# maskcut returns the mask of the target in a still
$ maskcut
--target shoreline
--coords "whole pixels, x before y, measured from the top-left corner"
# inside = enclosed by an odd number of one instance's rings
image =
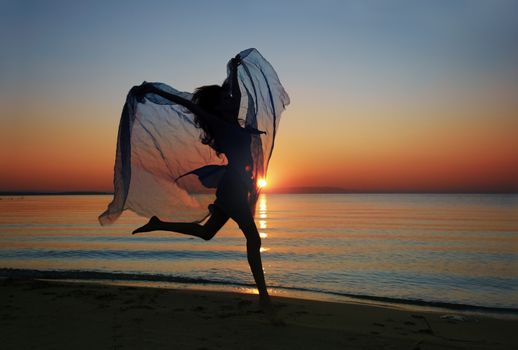
[[[426,311],[413,311],[363,304],[326,302],[273,296],[279,318],[286,324],[281,326],[272,324],[266,315],[259,310],[256,295],[240,293],[142,287],[64,281],[45,281],[29,279],[0,279],[0,325],[3,349],[33,348],[54,349],[122,348],[137,349],[153,348],[198,349],[262,349],[266,348],[305,349],[325,348],[330,349],[509,349],[518,344],[516,332],[517,320],[495,319],[483,316],[461,316],[449,313]]]
[[[180,289],[221,292],[231,292],[243,294],[251,294],[256,285],[241,284],[193,278],[156,274],[146,274],[111,272],[76,270],[44,270],[30,269],[0,268],[0,279],[15,280],[41,280],[61,282],[88,283],[131,285],[146,287],[157,287],[169,289]],[[270,286],[273,295],[312,301],[343,303],[352,303],[400,309],[411,311],[454,312],[459,314],[490,317],[504,319],[518,319],[518,309],[510,308],[482,306],[438,301],[428,301],[412,299],[404,299],[388,297],[312,290],[308,289],[277,286]]]

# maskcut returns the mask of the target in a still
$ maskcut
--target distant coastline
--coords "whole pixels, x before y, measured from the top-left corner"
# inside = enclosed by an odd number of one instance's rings
[[[288,187],[263,191],[264,193],[271,194],[517,194],[518,190],[515,189],[511,190],[496,190],[478,191],[466,189],[467,190],[453,190],[449,191],[441,190],[434,191],[412,190],[378,190],[356,189],[349,189],[338,187]]]
[[[518,194],[518,190],[492,190],[482,191],[466,190],[446,191],[400,190],[357,190],[338,187],[285,187],[274,189],[262,190],[263,193],[268,194]],[[113,192],[103,191],[0,191],[0,196],[31,196],[74,195],[113,195]]]
[[[0,196],[38,196],[45,195],[43,196],[50,195],[113,195],[113,192],[91,191],[62,191],[58,192],[46,191],[0,191]]]

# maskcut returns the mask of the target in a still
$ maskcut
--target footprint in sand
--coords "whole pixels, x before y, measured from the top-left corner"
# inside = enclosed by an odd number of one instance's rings
[[[248,300],[242,300],[238,302],[238,306],[242,307],[244,306],[248,306],[252,304],[252,301]]]
[[[309,314],[309,312],[305,311],[295,311],[290,314],[295,315],[302,315]]]

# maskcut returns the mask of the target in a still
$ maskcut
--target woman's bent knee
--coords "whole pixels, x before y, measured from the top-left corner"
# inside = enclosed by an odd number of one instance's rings
[[[214,232],[206,227],[202,225],[196,224],[196,228],[195,230],[196,234],[195,235],[207,241],[213,238],[216,232]]]
[[[210,240],[216,235],[217,231],[210,231],[206,230],[206,232],[204,234],[204,239],[208,241],[209,240]]]
[[[213,229],[202,226],[201,225],[202,234],[202,238],[207,241],[210,240],[216,235],[217,231],[218,230],[213,230]]]

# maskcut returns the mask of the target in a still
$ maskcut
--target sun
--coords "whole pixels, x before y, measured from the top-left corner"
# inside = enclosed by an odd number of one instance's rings
[[[266,186],[267,185],[267,181],[264,179],[262,178],[258,180],[257,184],[259,188],[262,188]]]

